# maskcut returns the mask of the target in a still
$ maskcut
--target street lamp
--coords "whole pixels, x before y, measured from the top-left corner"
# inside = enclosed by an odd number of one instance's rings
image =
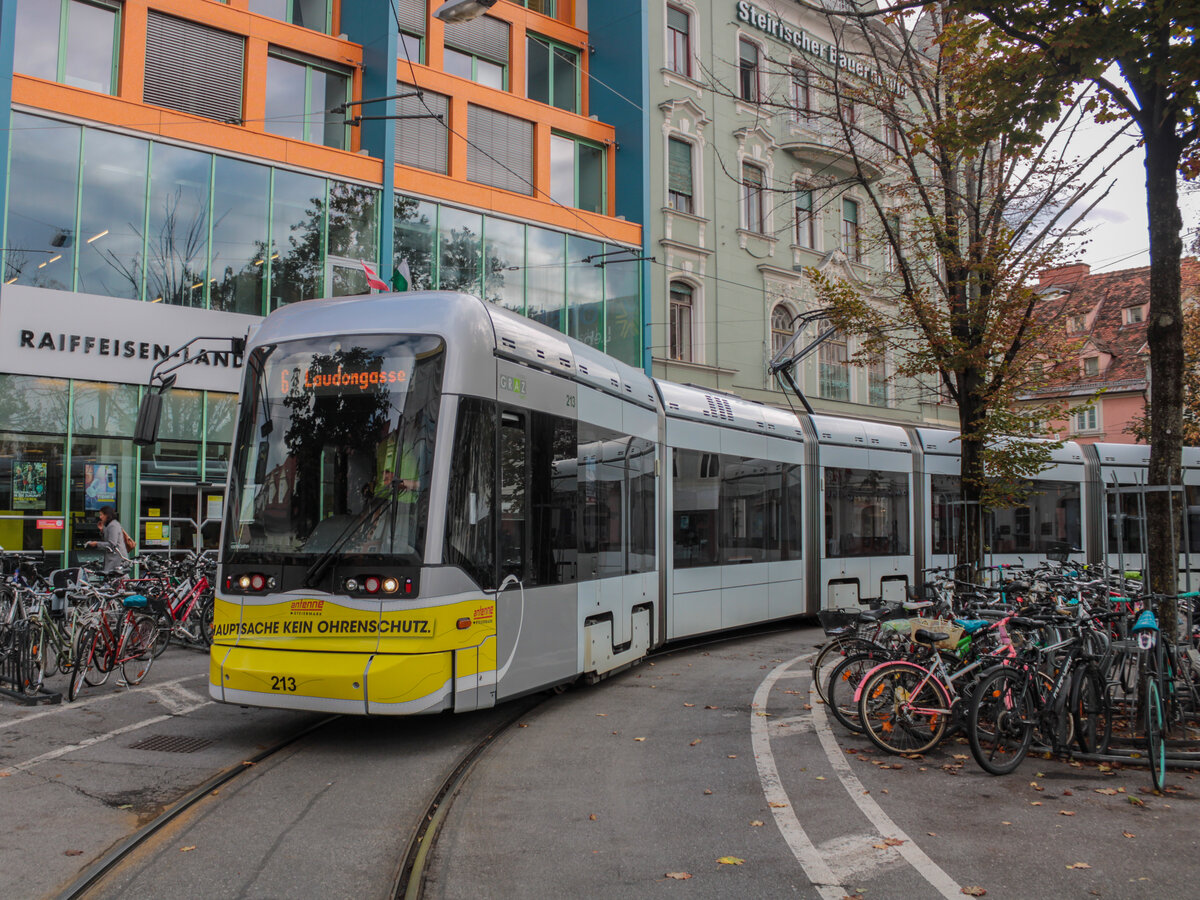
[[[495,5],[496,0],[448,0],[434,11],[434,16],[446,22],[463,22],[473,20]]]

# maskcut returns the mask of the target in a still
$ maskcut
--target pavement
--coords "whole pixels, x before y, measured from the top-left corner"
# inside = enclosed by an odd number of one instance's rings
[[[591,687],[576,687],[541,704],[492,744],[453,803],[428,865],[427,898],[724,896],[894,899],[950,897],[1194,897],[1200,876],[1197,773],[1171,771],[1165,795],[1153,795],[1146,770],[1031,758],[1011,777],[986,776],[955,738],[918,760],[889,757],[839,728],[810,691],[806,658],[821,637],[818,629],[805,626],[674,651]],[[386,897],[398,857],[432,788],[463,749],[507,714],[503,707],[478,714],[402,719],[340,719],[239,779],[174,825],[104,890],[103,896],[250,897]],[[0,700],[0,793],[10,826],[0,833],[0,897],[52,897],[111,846],[206,779],[320,717],[226,706],[207,701],[203,653],[171,649],[138,688],[92,688],[71,706],[24,708]]]

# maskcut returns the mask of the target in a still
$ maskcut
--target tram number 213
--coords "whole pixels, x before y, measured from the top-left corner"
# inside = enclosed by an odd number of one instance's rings
[[[296,682],[295,678],[290,676],[275,675],[271,677],[271,689],[277,691],[296,692]]]

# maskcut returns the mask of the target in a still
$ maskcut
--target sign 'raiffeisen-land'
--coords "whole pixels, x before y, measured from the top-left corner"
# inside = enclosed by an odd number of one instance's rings
[[[871,82],[884,85],[898,96],[905,96],[905,88],[896,75],[887,75],[851,55],[841,51],[830,43],[816,38],[801,29],[793,27],[776,16],[762,10],[745,0],[739,0],[736,7],[738,20],[749,24],[761,31],[781,41]]]

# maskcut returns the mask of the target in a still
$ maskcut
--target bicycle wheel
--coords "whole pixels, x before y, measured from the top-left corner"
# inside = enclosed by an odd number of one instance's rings
[[[1096,668],[1091,665],[1077,671],[1074,677],[1070,698],[1071,715],[1074,721],[1074,738],[1076,744],[1083,753],[1106,753],[1112,729],[1110,706],[1104,682]]]
[[[949,720],[950,699],[942,685],[920,667],[906,662],[898,661],[881,665],[865,679],[859,691],[859,719],[869,738],[882,750],[896,754],[925,752],[937,745],[945,734]]]
[[[155,642],[152,651],[154,658],[160,657],[170,644],[172,637],[171,622],[164,616],[159,616],[156,623],[158,629]]]
[[[114,666],[112,662],[113,654],[111,645],[107,636],[98,628],[89,628],[95,636],[89,641],[93,646],[88,658],[90,663],[85,667],[82,676],[86,684],[93,687],[103,685],[107,680]]]
[[[1146,697],[1143,705],[1146,741],[1153,789],[1161,792],[1165,785],[1165,742],[1163,734],[1163,726],[1164,716],[1161,698],[1157,681],[1152,678],[1146,681]]]
[[[127,684],[131,686],[140,683],[148,672],[155,657],[154,649],[156,645],[159,630],[154,620],[147,616],[139,616],[134,621],[126,638],[122,664],[122,674]]]
[[[829,677],[834,669],[849,655],[860,652],[878,652],[880,660],[887,658],[889,652],[882,646],[870,640],[853,635],[842,635],[831,639],[818,653],[811,664],[810,670],[813,684],[821,700],[827,703],[829,699],[826,693]]]
[[[830,675],[826,690],[828,708],[836,720],[852,733],[861,734],[864,730],[858,715],[858,704],[855,698],[855,691],[867,673],[882,661],[876,655],[869,653],[855,653],[845,658],[835,667]]]
[[[215,605],[214,598],[210,596],[203,599],[199,605],[199,631],[205,647],[211,647],[214,635],[214,623]]]
[[[98,632],[93,628],[84,628],[78,638],[75,656],[68,685],[68,701],[73,703],[85,683],[92,683],[86,680],[92,668],[92,660],[95,652],[98,639]]]
[[[1009,774],[1019,766],[1027,754],[1033,739],[1034,706],[1026,676],[1015,668],[998,668],[983,678],[976,689],[967,718],[968,741],[975,760],[989,774],[998,775]]]

